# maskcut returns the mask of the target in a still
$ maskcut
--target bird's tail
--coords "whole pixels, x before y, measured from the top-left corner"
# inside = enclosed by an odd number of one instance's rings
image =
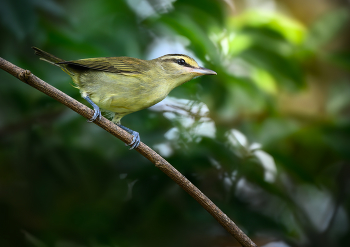
[[[40,59],[55,65],[58,66],[60,66],[55,63],[62,62],[66,61],[64,60],[59,58],[38,48],[34,47],[31,48],[34,49],[36,55],[40,56]]]

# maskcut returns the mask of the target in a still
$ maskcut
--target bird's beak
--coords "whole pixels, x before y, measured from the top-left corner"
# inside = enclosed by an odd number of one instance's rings
[[[215,71],[208,69],[200,67],[201,68],[192,68],[191,70],[192,72],[197,73],[201,75],[217,75],[217,73]]]

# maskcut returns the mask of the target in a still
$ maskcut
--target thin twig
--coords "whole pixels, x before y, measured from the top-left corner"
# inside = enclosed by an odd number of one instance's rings
[[[168,176],[190,195],[201,205],[232,235],[233,235],[240,244],[245,247],[253,247],[257,245],[243,232],[242,232],[234,222],[225,214],[207,197],[195,186],[169,163],[153,150],[143,143],[141,143],[135,150],[152,162],[158,168]],[[64,93],[35,76],[29,71],[16,66],[0,57],[0,68],[14,76],[29,85],[37,89],[65,105],[89,120],[93,115],[93,110],[82,104]],[[99,120],[95,120],[94,123],[107,131],[119,139],[126,143],[130,143],[132,140],[132,136],[107,119],[103,117]]]

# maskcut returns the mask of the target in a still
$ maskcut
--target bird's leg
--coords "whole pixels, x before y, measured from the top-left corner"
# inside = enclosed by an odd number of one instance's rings
[[[101,111],[99,107],[90,99],[88,95],[82,96],[84,99],[90,103],[94,110],[94,114],[92,118],[89,120],[88,121],[88,122],[92,122],[96,120],[97,118],[101,119]]]
[[[131,150],[138,147],[140,143],[140,137],[139,133],[128,128],[120,124],[117,124],[119,127],[123,129],[129,133],[133,135],[133,139],[131,143],[129,144],[125,144],[131,146],[130,150]]]

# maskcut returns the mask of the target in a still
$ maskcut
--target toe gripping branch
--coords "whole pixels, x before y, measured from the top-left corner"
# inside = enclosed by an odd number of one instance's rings
[[[100,121],[101,117],[101,111],[99,107],[88,97],[90,96],[84,96],[86,97],[82,97],[89,102],[94,109],[94,114],[92,118],[88,120],[88,122],[92,122],[96,120],[98,117]]]
[[[140,137],[139,133],[128,128],[122,125],[118,124],[119,127],[123,129],[129,133],[133,135],[133,138],[131,143],[127,144],[125,144],[131,146],[130,150],[131,150],[138,147],[140,143]]]
[[[131,150],[138,147],[140,143],[140,137],[139,133],[128,128],[122,125],[118,124],[119,128],[120,127],[129,133],[133,135],[133,138],[131,143],[129,144],[125,144],[131,146],[130,150]],[[92,118],[88,120],[88,122],[92,122],[96,120],[97,118],[101,119],[101,111],[99,107],[89,98],[89,96],[82,97],[89,102],[94,109],[94,114]]]

